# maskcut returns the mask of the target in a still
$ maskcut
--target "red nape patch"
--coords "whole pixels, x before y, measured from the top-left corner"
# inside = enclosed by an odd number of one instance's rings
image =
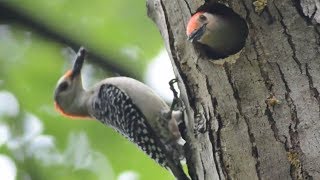
[[[199,25],[198,19],[200,15],[204,13],[205,12],[198,12],[192,16],[189,21],[187,26],[187,30],[186,32],[188,37],[193,31],[194,31],[198,29],[200,24]]]
[[[64,75],[64,77],[70,77],[72,74],[72,70],[68,70]]]
[[[54,101],[54,105],[57,112],[58,112],[65,117],[67,117],[73,119],[89,120],[93,119],[92,118],[88,116],[83,116],[75,115],[64,112],[62,108],[55,102]]]

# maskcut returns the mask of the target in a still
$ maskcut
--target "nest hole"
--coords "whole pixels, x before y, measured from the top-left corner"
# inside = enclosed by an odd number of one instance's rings
[[[232,9],[223,4],[209,1],[211,2],[207,2],[198,8],[195,14],[199,12],[207,12],[212,14],[226,21],[226,22],[230,27],[230,31],[228,30],[218,38],[220,42],[217,43],[221,44],[222,41],[222,48],[219,48],[219,50],[215,49],[208,45],[201,43],[198,41],[194,41],[195,49],[199,50],[200,54],[210,59],[215,60],[226,58],[231,55],[233,55],[239,52],[244,48],[246,40],[248,36],[248,27],[247,23],[244,18],[243,18]],[[216,42],[211,42],[214,43]]]

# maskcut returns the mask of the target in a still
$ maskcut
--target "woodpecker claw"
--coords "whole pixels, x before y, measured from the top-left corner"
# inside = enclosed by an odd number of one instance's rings
[[[169,81],[170,88],[173,93],[174,97],[174,98],[178,98],[178,93],[175,89],[174,84],[178,82],[178,79],[173,79]]]
[[[178,92],[176,90],[174,86],[175,85],[173,84],[178,82],[178,79],[173,79],[169,81],[170,88],[173,93],[174,99],[173,97],[173,101],[170,108],[171,113],[174,109],[178,109],[182,111],[185,109],[182,101],[178,96]]]

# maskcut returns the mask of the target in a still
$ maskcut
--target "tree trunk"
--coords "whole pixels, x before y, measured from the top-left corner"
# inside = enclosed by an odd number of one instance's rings
[[[185,119],[186,131],[183,133],[187,142],[186,155],[190,175],[194,180],[213,179],[320,179],[320,58],[319,54],[320,28],[316,24],[320,17],[319,12],[320,4],[319,0],[288,0],[268,1],[261,14],[257,13],[252,0],[228,0],[222,1],[244,18],[249,26],[249,35],[245,46],[235,63],[226,63],[218,65],[201,56],[193,44],[187,41],[186,30],[186,25],[190,17],[204,1],[200,0],[147,0],[148,14],[157,25],[162,35],[176,75],[180,82],[181,99],[185,102],[187,118]]]

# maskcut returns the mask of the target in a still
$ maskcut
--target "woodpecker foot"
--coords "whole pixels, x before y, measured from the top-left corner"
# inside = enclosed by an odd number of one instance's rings
[[[179,110],[177,111],[173,110],[175,111],[166,110],[161,112],[160,117],[161,118],[163,122],[165,122],[164,126],[168,127],[173,136],[173,138],[169,141],[165,143],[168,144],[174,144],[178,143],[181,147],[182,146],[185,144],[185,140],[182,139],[178,124],[180,124],[183,120],[183,112]]]
[[[169,81],[170,88],[173,93],[174,97],[174,98],[178,98],[178,93],[175,89],[174,84],[178,82],[178,79],[173,79]]]
[[[174,84],[178,82],[178,79],[173,79],[169,81],[169,85],[171,90],[173,93],[174,98],[173,99],[170,109],[171,113],[173,110],[177,110],[184,111],[185,109],[185,107],[183,101],[178,97],[178,93],[175,88],[174,85]]]

